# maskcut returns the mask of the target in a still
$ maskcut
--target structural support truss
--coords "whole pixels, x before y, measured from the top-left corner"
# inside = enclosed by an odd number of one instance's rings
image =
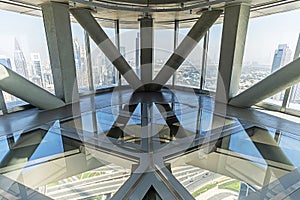
[[[203,13],[199,19],[192,28],[187,35],[180,44],[175,50],[174,52],[160,71],[155,78],[152,83],[154,83],[150,88],[150,90],[159,90],[165,84],[166,84],[169,79],[185,60],[191,52],[196,46],[197,44],[206,33],[208,30],[214,23],[218,18],[222,12],[221,10],[214,10],[212,11],[207,11]]]
[[[124,58],[116,47],[108,37],[106,34],[97,22],[92,15],[89,10],[82,8],[74,8],[76,9],[71,9],[71,12],[76,19],[83,28],[88,32],[90,36],[102,51],[107,57],[123,76],[126,80],[133,88],[134,89],[136,89],[142,86],[142,83]]]
[[[18,74],[0,64],[0,89],[17,97],[39,108],[44,109],[52,109],[64,106],[65,104],[62,100],[45,90],[36,85]]]
[[[241,107],[249,107],[267,98],[276,94],[281,91],[286,89],[294,85],[300,81],[300,57],[292,62],[285,66],[280,69],[269,76],[248,89],[231,99],[229,102],[230,105]]]

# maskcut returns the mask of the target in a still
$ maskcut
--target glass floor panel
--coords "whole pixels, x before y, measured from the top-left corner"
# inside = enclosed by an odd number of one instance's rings
[[[291,173],[294,174],[294,179],[300,181],[300,173],[298,172],[299,164],[299,155],[300,137],[291,133],[281,132],[274,129],[253,126],[244,130],[222,137],[215,141],[210,142],[203,146],[194,148],[180,156],[171,159],[167,161],[171,166],[172,173],[183,186],[189,191],[191,195],[197,199],[270,199],[266,197],[267,193],[270,197],[276,197],[280,195],[287,197],[286,189],[294,188],[293,192],[297,191],[292,182],[287,181]],[[272,189],[271,185],[276,185],[277,190]]]
[[[176,103],[174,104],[144,103],[146,104],[138,103],[140,104],[127,105],[125,104],[112,106],[99,109],[94,112],[87,112],[76,118],[60,121],[60,126],[63,128],[69,128],[83,131],[87,134],[94,134],[99,135],[104,134],[109,137],[114,139],[141,145],[142,138],[148,138],[150,134],[151,136],[158,135],[158,140],[162,143],[167,143],[178,138],[186,137],[190,136],[195,137],[209,135],[213,129],[215,134],[220,134],[233,126],[240,126],[238,120],[213,114],[214,113],[208,111],[183,104]]]
[[[131,197],[138,199],[146,199],[151,196],[155,196],[161,199],[219,199],[256,199],[261,197],[283,195],[284,190],[290,191],[300,179],[297,170],[300,166],[299,154],[300,150],[300,135],[283,132],[267,127],[260,127],[251,123],[213,113],[204,109],[179,103],[158,103],[148,102],[129,105],[123,104],[98,109],[92,112],[87,112],[75,117],[47,123],[33,129],[13,134],[9,136],[0,138],[0,198],[5,199],[20,199],[24,198],[49,199],[120,199]],[[289,182],[290,177],[293,173],[294,182]]]
[[[106,157],[106,152],[99,151],[92,145],[85,144],[82,140],[63,135],[64,131],[58,128],[60,126],[57,120],[47,131],[43,127],[24,133],[18,133],[11,136],[1,138],[0,143],[2,147],[0,154],[0,199],[93,199],[110,198],[123,184],[129,178],[131,171],[131,165],[135,163],[116,156],[114,160]]]
[[[176,178],[192,195],[196,199],[207,199],[211,200],[216,199],[238,199],[241,185],[241,181],[216,173],[206,170],[190,165],[184,165],[180,166],[172,167],[172,173]]]

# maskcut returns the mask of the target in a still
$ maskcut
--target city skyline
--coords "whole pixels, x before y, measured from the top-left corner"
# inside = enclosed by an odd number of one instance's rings
[[[3,44],[0,48],[0,54],[11,62],[10,66],[19,73],[38,85],[46,89],[51,92],[54,92],[52,75],[42,18],[18,14],[5,11],[0,11],[0,17],[12,17],[10,23],[0,19],[0,26],[5,24],[8,31],[5,36],[0,32],[0,40]],[[248,31],[243,62],[242,74],[240,82],[240,91],[243,91],[267,76],[272,72],[274,53],[280,44],[284,44],[289,47],[290,51],[294,52],[297,37],[282,37],[283,33],[279,31],[272,35],[273,39],[269,38],[258,44],[266,35],[270,31],[261,26],[265,23],[270,23],[270,26],[275,26],[282,29],[278,24],[283,22],[282,18],[295,17],[295,15],[300,15],[300,11],[292,11],[288,13],[282,13],[258,18],[250,19]],[[213,91],[216,89],[216,85],[222,32],[222,24],[216,24],[210,29],[209,36],[207,70],[204,88]],[[117,77],[116,71],[113,66],[96,44],[91,39],[92,64],[93,76],[95,88],[101,87],[107,85],[116,84]],[[202,50],[203,40],[201,40],[187,59],[178,70],[178,77],[183,77],[176,80],[176,84],[192,87],[199,87],[201,68]],[[88,80],[84,40],[84,32],[79,24],[72,23],[73,46],[78,85],[81,92],[88,89]],[[120,29],[120,49],[121,53],[137,74],[139,73],[139,40],[140,38],[138,29]],[[165,38],[171,38],[175,35],[172,29],[154,29],[154,75],[166,61],[174,50],[173,40],[166,40]],[[300,27],[285,22],[287,30],[293,30],[287,34],[299,36],[300,31]],[[115,44],[115,36],[114,29],[108,28],[103,29]],[[179,29],[179,44],[190,29]],[[21,35],[16,30],[23,27],[28,22],[28,26]],[[24,21],[21,26],[17,26],[21,16]],[[34,61],[33,54],[39,54],[39,58]],[[31,30],[27,30],[28,27],[35,28],[35,34]],[[27,69],[22,71],[23,65],[27,65]],[[255,51],[256,59],[252,58]],[[281,66],[288,62],[281,62]]]
[[[294,39],[300,31],[300,28],[295,20],[291,20],[289,19],[300,18],[300,11],[297,10],[286,13],[273,14],[273,15],[250,19],[248,30],[244,60],[244,63],[255,62],[262,64],[271,63],[274,49],[276,48],[278,44],[284,43],[289,45],[293,52],[296,44]],[[13,48],[11,42],[16,36],[23,47],[25,58],[28,59],[30,52],[40,52],[41,56],[41,60],[49,60],[47,47],[42,19],[38,17],[4,11],[0,11],[0,15],[1,19],[11,19],[9,20],[0,20],[0,27],[6,27],[6,34],[1,34],[0,41],[3,47],[0,47],[0,54],[4,54],[12,57],[11,53],[10,53]],[[211,28],[210,35],[210,45],[211,49],[207,60],[213,60],[218,58],[218,52],[220,36],[222,29],[222,24],[216,24]],[[164,50],[172,50],[173,46],[172,42],[168,42],[163,38],[173,36],[173,35],[166,33],[174,31],[171,29],[167,29],[164,34],[160,29],[154,31],[155,43],[165,46]],[[134,42],[136,34],[131,37],[129,32],[136,32],[136,29],[121,29],[121,42],[122,46],[127,46],[128,51],[134,48]],[[72,28],[73,38],[79,38],[81,43],[83,40],[83,29],[77,24],[72,23]],[[114,42],[114,29],[103,28],[111,38]],[[155,32],[159,32],[162,36],[157,38]],[[185,30],[181,29],[184,36],[188,29]],[[265,28],[265,24],[271,27],[269,30]],[[259,49],[256,44],[261,44]],[[25,23],[20,23],[20,16],[22,21]],[[158,45],[157,49],[161,49]],[[95,46],[91,48],[94,50]]]

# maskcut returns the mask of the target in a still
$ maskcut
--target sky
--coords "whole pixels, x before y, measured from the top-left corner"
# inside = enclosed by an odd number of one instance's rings
[[[267,64],[271,65],[274,53],[279,44],[288,44],[294,54],[294,52],[300,31],[299,19],[300,21],[300,10],[296,10],[283,13],[275,14],[267,16],[250,19],[248,26],[248,30],[245,49],[244,64],[257,62],[261,64]],[[28,62],[31,53],[41,53],[42,64],[49,62],[46,40],[42,18],[31,16],[0,10],[0,55],[6,55],[13,59],[14,43],[14,38],[17,38]],[[155,30],[154,35],[154,44],[156,49],[155,58],[160,59],[167,59],[173,48],[173,30]],[[222,29],[222,24],[216,24],[210,30],[210,38],[208,59],[212,62],[218,62]],[[122,29],[120,38],[121,46],[125,46],[128,53],[128,57],[134,57],[133,50],[135,46],[135,41],[137,30]],[[82,28],[77,24],[72,24],[72,29],[73,39],[77,39],[82,45],[84,37]],[[201,41],[189,58],[192,60],[200,59],[202,47]],[[114,29],[104,29],[114,42]],[[188,31],[188,29],[180,29],[179,35],[180,41]],[[97,48],[92,44],[92,52]]]
[[[300,17],[300,10],[298,10],[282,13],[261,17],[250,19],[248,26],[248,32],[247,34],[245,51],[244,62],[251,62],[255,61],[264,64],[272,64],[272,62],[275,50],[277,49],[279,44],[287,44],[292,51],[293,56],[297,42],[300,32],[300,23],[299,25]]]

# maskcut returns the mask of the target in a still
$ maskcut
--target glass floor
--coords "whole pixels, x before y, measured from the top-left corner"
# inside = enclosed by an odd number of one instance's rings
[[[147,103],[121,104],[102,108],[67,119],[53,121],[30,130],[25,130],[0,138],[0,199],[134,199],[273,199],[298,199],[300,157],[300,135],[283,132],[267,127],[261,127],[255,124],[228,117],[215,114],[202,108],[180,103],[162,103],[145,102]]]

